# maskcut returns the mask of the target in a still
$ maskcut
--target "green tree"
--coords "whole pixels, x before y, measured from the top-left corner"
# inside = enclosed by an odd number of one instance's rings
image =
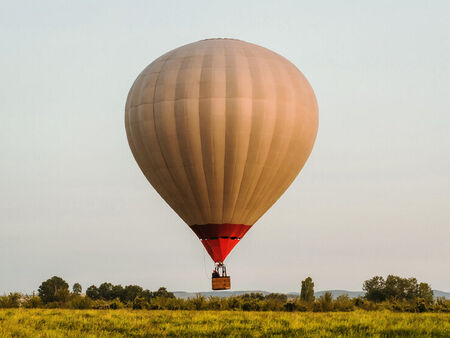
[[[402,278],[398,276],[393,275],[389,275],[386,279],[385,285],[385,289],[384,293],[385,293],[387,299],[392,300],[406,300],[410,301],[415,300],[418,296],[418,290],[419,286],[416,278]]]
[[[42,283],[38,289],[38,295],[42,300],[44,304],[51,302],[58,302],[56,301],[62,302],[66,301],[69,295],[69,286],[66,281],[59,277],[53,275],[53,277]]]
[[[363,289],[365,292],[365,298],[368,300],[378,302],[384,301],[386,299],[385,288],[386,287],[384,278],[380,276],[377,276],[365,281],[363,285]]]
[[[405,277],[404,285],[405,283],[404,295],[404,299],[409,300],[415,300],[418,296],[419,298],[419,286],[418,282],[416,278],[410,278],[406,279]]]
[[[140,293],[140,297],[142,297],[148,301],[146,302],[150,302],[150,300],[156,297],[155,292],[151,292],[150,290],[146,289],[144,290]]]
[[[417,298],[417,291],[418,286],[416,278],[402,278],[398,276],[392,275],[388,275],[385,282],[385,288],[384,293],[387,299],[392,300],[411,300]]]
[[[420,298],[421,298],[428,304],[433,303],[433,292],[427,283],[421,283],[419,284],[416,278],[404,278],[393,275],[388,275],[385,281],[383,277],[377,276],[365,281],[363,285],[363,290],[366,291],[365,298],[371,301],[379,302],[387,300],[394,301],[404,301],[413,302]]]
[[[82,288],[81,284],[77,283],[74,283],[72,289],[73,293],[78,295],[82,293]]]
[[[100,298],[104,299],[105,300],[111,300],[115,298],[112,293],[113,287],[114,286],[110,283],[104,282],[99,286],[98,290]]]
[[[141,287],[137,285],[127,285],[124,289],[124,300],[122,301],[134,301],[134,299],[138,296],[140,296],[143,291],[142,287]]]
[[[310,302],[314,301],[314,282],[313,282],[311,277],[307,277],[304,281],[301,282],[301,286],[300,299],[307,302]]]
[[[86,290],[86,296],[94,300],[96,300],[100,299],[100,296],[98,288],[94,285],[90,285]]]
[[[124,294],[124,287],[123,289],[122,285],[114,285],[112,288],[111,293],[112,299],[114,299],[118,298],[122,300],[123,300]]]
[[[168,290],[164,287],[160,287],[154,294],[155,297],[168,298],[175,298],[174,294],[172,292],[166,291]]]
[[[420,283],[418,287],[418,296],[419,298],[423,298],[426,303],[428,304],[432,304],[434,301],[434,294],[429,284],[425,283]]]

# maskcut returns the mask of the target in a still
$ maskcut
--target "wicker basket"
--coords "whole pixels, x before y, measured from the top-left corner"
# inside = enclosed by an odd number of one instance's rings
[[[213,277],[212,280],[212,290],[227,290],[231,288],[231,284],[230,277],[228,276],[226,277]]]

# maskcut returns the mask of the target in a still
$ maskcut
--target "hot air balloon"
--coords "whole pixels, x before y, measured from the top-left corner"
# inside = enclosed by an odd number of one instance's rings
[[[213,289],[230,289],[230,280],[226,273],[224,262],[229,253],[257,221],[280,197],[300,172],[312,150],[318,127],[318,108],[313,90],[303,74],[287,59],[261,46],[234,39],[207,39],[182,46],[162,55],[143,70],[130,89],[125,107],[125,122],[128,141],[133,154],[140,168],[152,186],[198,237],[215,263]]]

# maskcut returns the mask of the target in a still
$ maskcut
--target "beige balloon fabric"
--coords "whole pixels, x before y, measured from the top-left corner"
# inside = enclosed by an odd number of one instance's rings
[[[189,44],[173,50],[158,58],[143,70],[130,89],[125,110],[125,121],[128,140],[134,156],[144,174],[156,190],[187,224],[202,238],[199,234],[210,225],[236,224],[251,226],[270,208],[289,186],[303,167],[312,150],[318,127],[318,108],[314,93],[309,83],[299,70],[287,59],[265,48],[239,40],[229,39],[208,39]]]

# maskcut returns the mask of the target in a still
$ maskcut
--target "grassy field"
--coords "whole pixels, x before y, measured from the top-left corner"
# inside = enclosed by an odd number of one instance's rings
[[[163,335],[176,336],[222,336],[226,335],[237,336],[344,336],[421,336],[450,337],[450,314],[428,313],[423,314],[382,312],[353,312],[311,313],[212,311],[167,311],[127,310],[77,310],[47,309],[1,309],[0,314],[0,337],[50,337],[147,336]]]

